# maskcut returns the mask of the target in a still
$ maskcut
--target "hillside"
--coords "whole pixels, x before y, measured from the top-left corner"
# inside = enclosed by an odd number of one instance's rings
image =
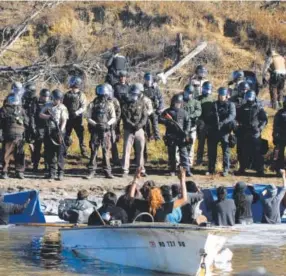
[[[187,65],[171,76],[166,86],[160,85],[168,104],[169,96],[183,88],[196,65],[203,64],[207,67],[210,79],[216,88],[226,84],[232,71],[239,68],[254,70],[260,78],[266,48],[273,44],[281,54],[286,54],[286,3],[277,1],[267,2],[158,2],[55,2],[49,7],[40,2],[0,2],[0,77],[0,85],[3,97],[8,91],[12,80],[28,81],[33,79],[39,88],[47,87],[52,88],[59,87],[65,90],[68,77],[72,74],[81,75],[84,79],[85,90],[91,99],[95,85],[103,81],[106,73],[104,62],[109,53],[109,49],[116,45],[120,46],[130,61],[130,81],[142,80],[144,72],[149,71],[158,73],[173,65],[176,59],[175,44],[177,34],[182,33],[185,55],[201,41],[208,41],[208,47]],[[166,157],[163,142],[151,145],[152,159],[159,160]],[[9,40],[14,38],[22,25],[26,26],[19,37],[8,48]],[[271,122],[264,134],[267,139],[271,137]],[[264,90],[261,94],[263,98],[268,98],[268,94]],[[29,20],[37,10],[37,16]],[[155,148],[162,150],[159,155]],[[269,111],[271,121],[272,111]],[[77,151],[75,144],[73,150]]]

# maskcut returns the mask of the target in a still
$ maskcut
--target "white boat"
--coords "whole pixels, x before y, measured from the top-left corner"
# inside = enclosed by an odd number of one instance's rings
[[[210,228],[205,228],[187,225],[175,225],[159,223],[141,223],[137,224],[125,224],[121,226],[106,226],[60,229],[62,245],[65,249],[71,250],[79,257],[90,259],[96,259],[125,266],[128,266],[167,273],[186,275],[197,275],[204,270],[209,271],[214,259],[222,248],[226,241],[226,237],[218,235],[217,232],[212,235]]]

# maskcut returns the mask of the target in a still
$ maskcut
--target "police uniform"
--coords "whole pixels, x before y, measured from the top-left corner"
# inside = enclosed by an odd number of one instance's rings
[[[22,175],[21,178],[23,178],[23,174],[25,169],[25,158],[24,145],[25,141],[24,138],[25,128],[28,127],[29,123],[28,117],[26,115],[24,110],[21,105],[11,105],[6,103],[1,110],[0,116],[0,120],[1,128],[3,131],[3,158],[2,169],[3,177],[5,174],[7,178],[7,175],[10,161],[14,156],[16,173],[18,176]]]
[[[270,56],[268,56],[265,62],[263,70],[263,74],[262,78],[264,83],[267,72],[270,72],[269,87],[270,92],[272,107],[277,110],[279,103],[281,106],[282,102],[283,92],[285,84],[286,72],[286,65],[285,58],[274,51],[271,51],[271,52]]]
[[[143,128],[146,124],[148,117],[146,106],[145,102],[140,98],[135,102],[131,102],[127,101],[122,107],[122,116],[124,132],[124,141],[123,152],[122,167],[124,174],[128,174],[130,165],[130,156],[132,147],[135,142],[136,149],[136,163],[137,167],[142,167],[142,173],[145,173],[144,162],[144,154],[145,140],[145,136]]]
[[[32,156],[33,168],[35,171],[38,169],[39,161],[40,163],[42,145],[44,144],[45,131],[46,131],[47,124],[46,120],[40,118],[39,115],[44,106],[48,103],[46,102],[42,102],[39,98],[36,105],[36,109],[34,118],[34,122],[36,131],[35,133],[34,150]],[[44,155],[45,167],[47,167],[46,149],[45,151],[44,149]]]
[[[278,173],[280,169],[284,169],[285,168],[284,161],[284,155],[286,144],[286,105],[285,108],[280,109],[275,115],[274,119],[273,128],[273,143],[274,143],[276,147],[278,147],[279,152],[277,160],[276,167]]]
[[[84,132],[83,119],[83,115],[86,109],[86,98],[85,94],[81,91],[74,92],[73,90],[67,92],[64,96],[63,103],[66,107],[68,111],[69,115],[69,119],[68,119],[66,127],[66,131],[65,142],[67,146],[71,146],[71,134],[73,129],[74,129],[76,133],[79,140],[80,147],[82,155],[86,155],[86,148],[84,142]]]
[[[119,136],[118,130],[120,127],[121,113],[121,109],[119,101],[118,102],[117,98],[113,97],[110,101],[111,101],[113,105],[115,110],[116,120],[114,124],[112,125],[111,130],[111,146],[112,160],[113,164],[119,165],[121,164],[120,162],[117,145],[118,139],[117,140],[118,134]]]
[[[98,97],[88,105],[86,115],[87,119],[95,122],[96,124],[92,126],[89,122],[90,141],[90,145],[91,153],[90,160],[88,165],[88,169],[91,177],[95,172],[97,167],[97,163],[96,159],[98,154],[99,147],[102,146],[103,162],[103,168],[105,172],[106,177],[112,177],[111,172],[110,158],[111,142],[111,127],[108,123],[114,124],[116,120],[115,108],[113,103],[104,98],[102,99]]]
[[[189,117],[187,112],[182,108],[176,109],[171,107],[165,110],[164,110],[160,117],[160,122],[166,125],[166,131],[164,139],[166,144],[168,148],[168,159],[169,169],[172,174],[176,171],[176,151],[178,147],[180,158],[180,163],[188,172],[190,171],[189,158],[185,139],[188,135],[190,131],[190,122]],[[176,125],[172,124],[170,119],[166,119],[166,114],[170,115],[180,128],[180,133]]]
[[[190,123],[190,128],[189,137],[191,140],[191,144],[190,142],[187,146],[189,157],[190,168],[191,167],[193,166],[194,152],[194,146],[196,141],[197,135],[197,121],[200,116],[201,116],[202,110],[201,105],[199,101],[195,99],[191,99],[187,101],[184,101],[183,106],[183,108],[187,113],[189,117]]]
[[[208,156],[209,160],[208,167],[208,173],[215,173],[215,168],[217,156],[217,147],[218,143],[221,143],[223,154],[223,167],[224,173],[228,173],[230,165],[230,156],[229,139],[229,135],[232,130],[234,121],[236,116],[236,112],[235,105],[231,102],[226,100],[222,102],[218,100],[212,104],[212,109],[207,120],[209,126],[208,135]]]
[[[202,109],[201,115],[198,121],[197,126],[198,145],[197,152],[197,163],[200,164],[203,160],[204,153],[205,143],[207,139],[209,126],[208,127],[207,121],[207,117],[211,111],[213,103],[212,96],[210,95],[204,96],[202,95],[198,97],[198,99],[201,105],[201,111]]]
[[[114,96],[119,102],[121,106],[122,106],[125,101],[127,100],[129,89],[130,88],[129,84],[125,83],[123,83],[119,82],[114,85]]]
[[[240,172],[243,173],[247,167],[249,169],[250,161],[254,162],[254,166],[256,170],[259,174],[263,174],[264,168],[263,169],[264,163],[263,157],[261,153],[261,133],[263,129],[266,125],[268,121],[267,119],[267,115],[259,102],[255,102],[251,103],[247,102],[241,106],[237,115],[237,121],[239,125],[239,133],[238,138],[239,142],[242,146],[240,162]]]
[[[65,125],[69,117],[68,111],[65,105],[61,104],[55,105],[52,102],[45,104],[40,113],[51,115],[55,122],[48,120],[44,140],[44,146],[45,146],[47,162],[49,167],[49,178],[55,178],[57,171],[59,178],[64,175],[64,163],[65,145],[59,139],[59,135],[57,127],[61,128],[61,126]],[[63,136],[65,131],[61,129]]]
[[[119,79],[119,75],[121,71],[126,71],[127,67],[127,62],[126,57],[123,56],[118,53],[114,54],[107,60],[106,66],[108,69],[108,73],[106,77],[106,82],[111,83],[109,84],[114,85]]]
[[[152,127],[153,135],[155,139],[156,140],[160,139],[160,136],[158,124],[158,117],[161,113],[164,108],[164,104],[162,95],[157,85],[152,84],[150,87],[145,84],[144,85],[144,89],[143,94],[147,97],[152,101],[153,112],[149,115],[149,117],[150,125],[148,122],[147,125],[146,132],[149,139],[151,136],[151,131],[150,126]]]

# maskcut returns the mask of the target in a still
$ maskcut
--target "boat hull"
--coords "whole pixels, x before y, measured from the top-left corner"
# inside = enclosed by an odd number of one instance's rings
[[[72,251],[80,257],[91,259],[95,259],[116,264],[169,273],[187,275],[196,275],[200,269],[202,260],[202,253],[205,251],[207,255],[204,261],[207,267],[211,266],[215,257],[222,247],[226,239],[223,237],[210,234],[206,231],[200,231],[187,227],[167,227],[151,226],[153,227],[131,225],[122,227],[92,227],[69,229],[61,229],[61,238],[63,247]]]

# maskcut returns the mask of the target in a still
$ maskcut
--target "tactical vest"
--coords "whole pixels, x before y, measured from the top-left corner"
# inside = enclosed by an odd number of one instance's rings
[[[123,112],[128,115],[126,117],[134,123],[137,124],[140,122],[142,115],[143,112],[145,108],[145,102],[139,99],[136,103],[133,103],[124,105],[124,110]]]
[[[18,106],[7,106],[9,107],[4,107],[5,119],[3,134],[4,138],[12,139],[18,137],[22,137],[25,130],[24,122],[25,118],[24,116],[22,107]]]
[[[126,58],[123,56],[119,56],[121,55],[114,57],[112,64],[113,69],[117,71],[125,70],[126,68]]]
[[[221,103],[223,104],[218,104],[218,102],[215,103],[217,110],[218,115],[219,117],[219,121],[221,122],[223,121],[229,116],[230,112],[230,102],[226,101],[226,102]]]
[[[129,85],[125,84],[123,84],[119,83],[115,85],[114,91],[114,95],[119,101],[121,105],[126,101],[129,89]]]
[[[43,103],[39,101],[37,104],[36,108],[35,119],[36,128],[38,128],[42,129],[46,127],[47,123],[47,121],[43,119],[40,118],[39,115],[42,109],[45,105],[47,103]]]
[[[95,121],[96,123],[101,124],[107,124],[108,120],[109,122],[108,113],[108,101],[100,101],[96,99],[94,101],[94,105],[92,109],[91,119]]]
[[[73,113],[77,111],[81,106],[80,102],[80,98],[82,93],[81,91],[74,93],[70,91],[65,95],[64,100],[64,104],[67,108],[69,113]]]
[[[157,94],[156,88],[152,87],[154,86],[148,87],[144,86],[144,90],[143,94],[150,99],[151,99],[153,105],[153,109],[154,107],[155,109],[159,107],[158,95]]]
[[[174,121],[176,121],[181,128],[184,129],[185,113],[186,115],[185,110],[180,108],[181,109],[176,110],[172,109],[170,109],[168,113],[170,114]]]
[[[242,121],[242,125],[248,128],[253,128],[258,127],[259,123],[259,121],[258,114],[260,110],[260,106],[258,106],[255,102],[252,106],[244,105],[242,108],[242,115],[241,119]]]

